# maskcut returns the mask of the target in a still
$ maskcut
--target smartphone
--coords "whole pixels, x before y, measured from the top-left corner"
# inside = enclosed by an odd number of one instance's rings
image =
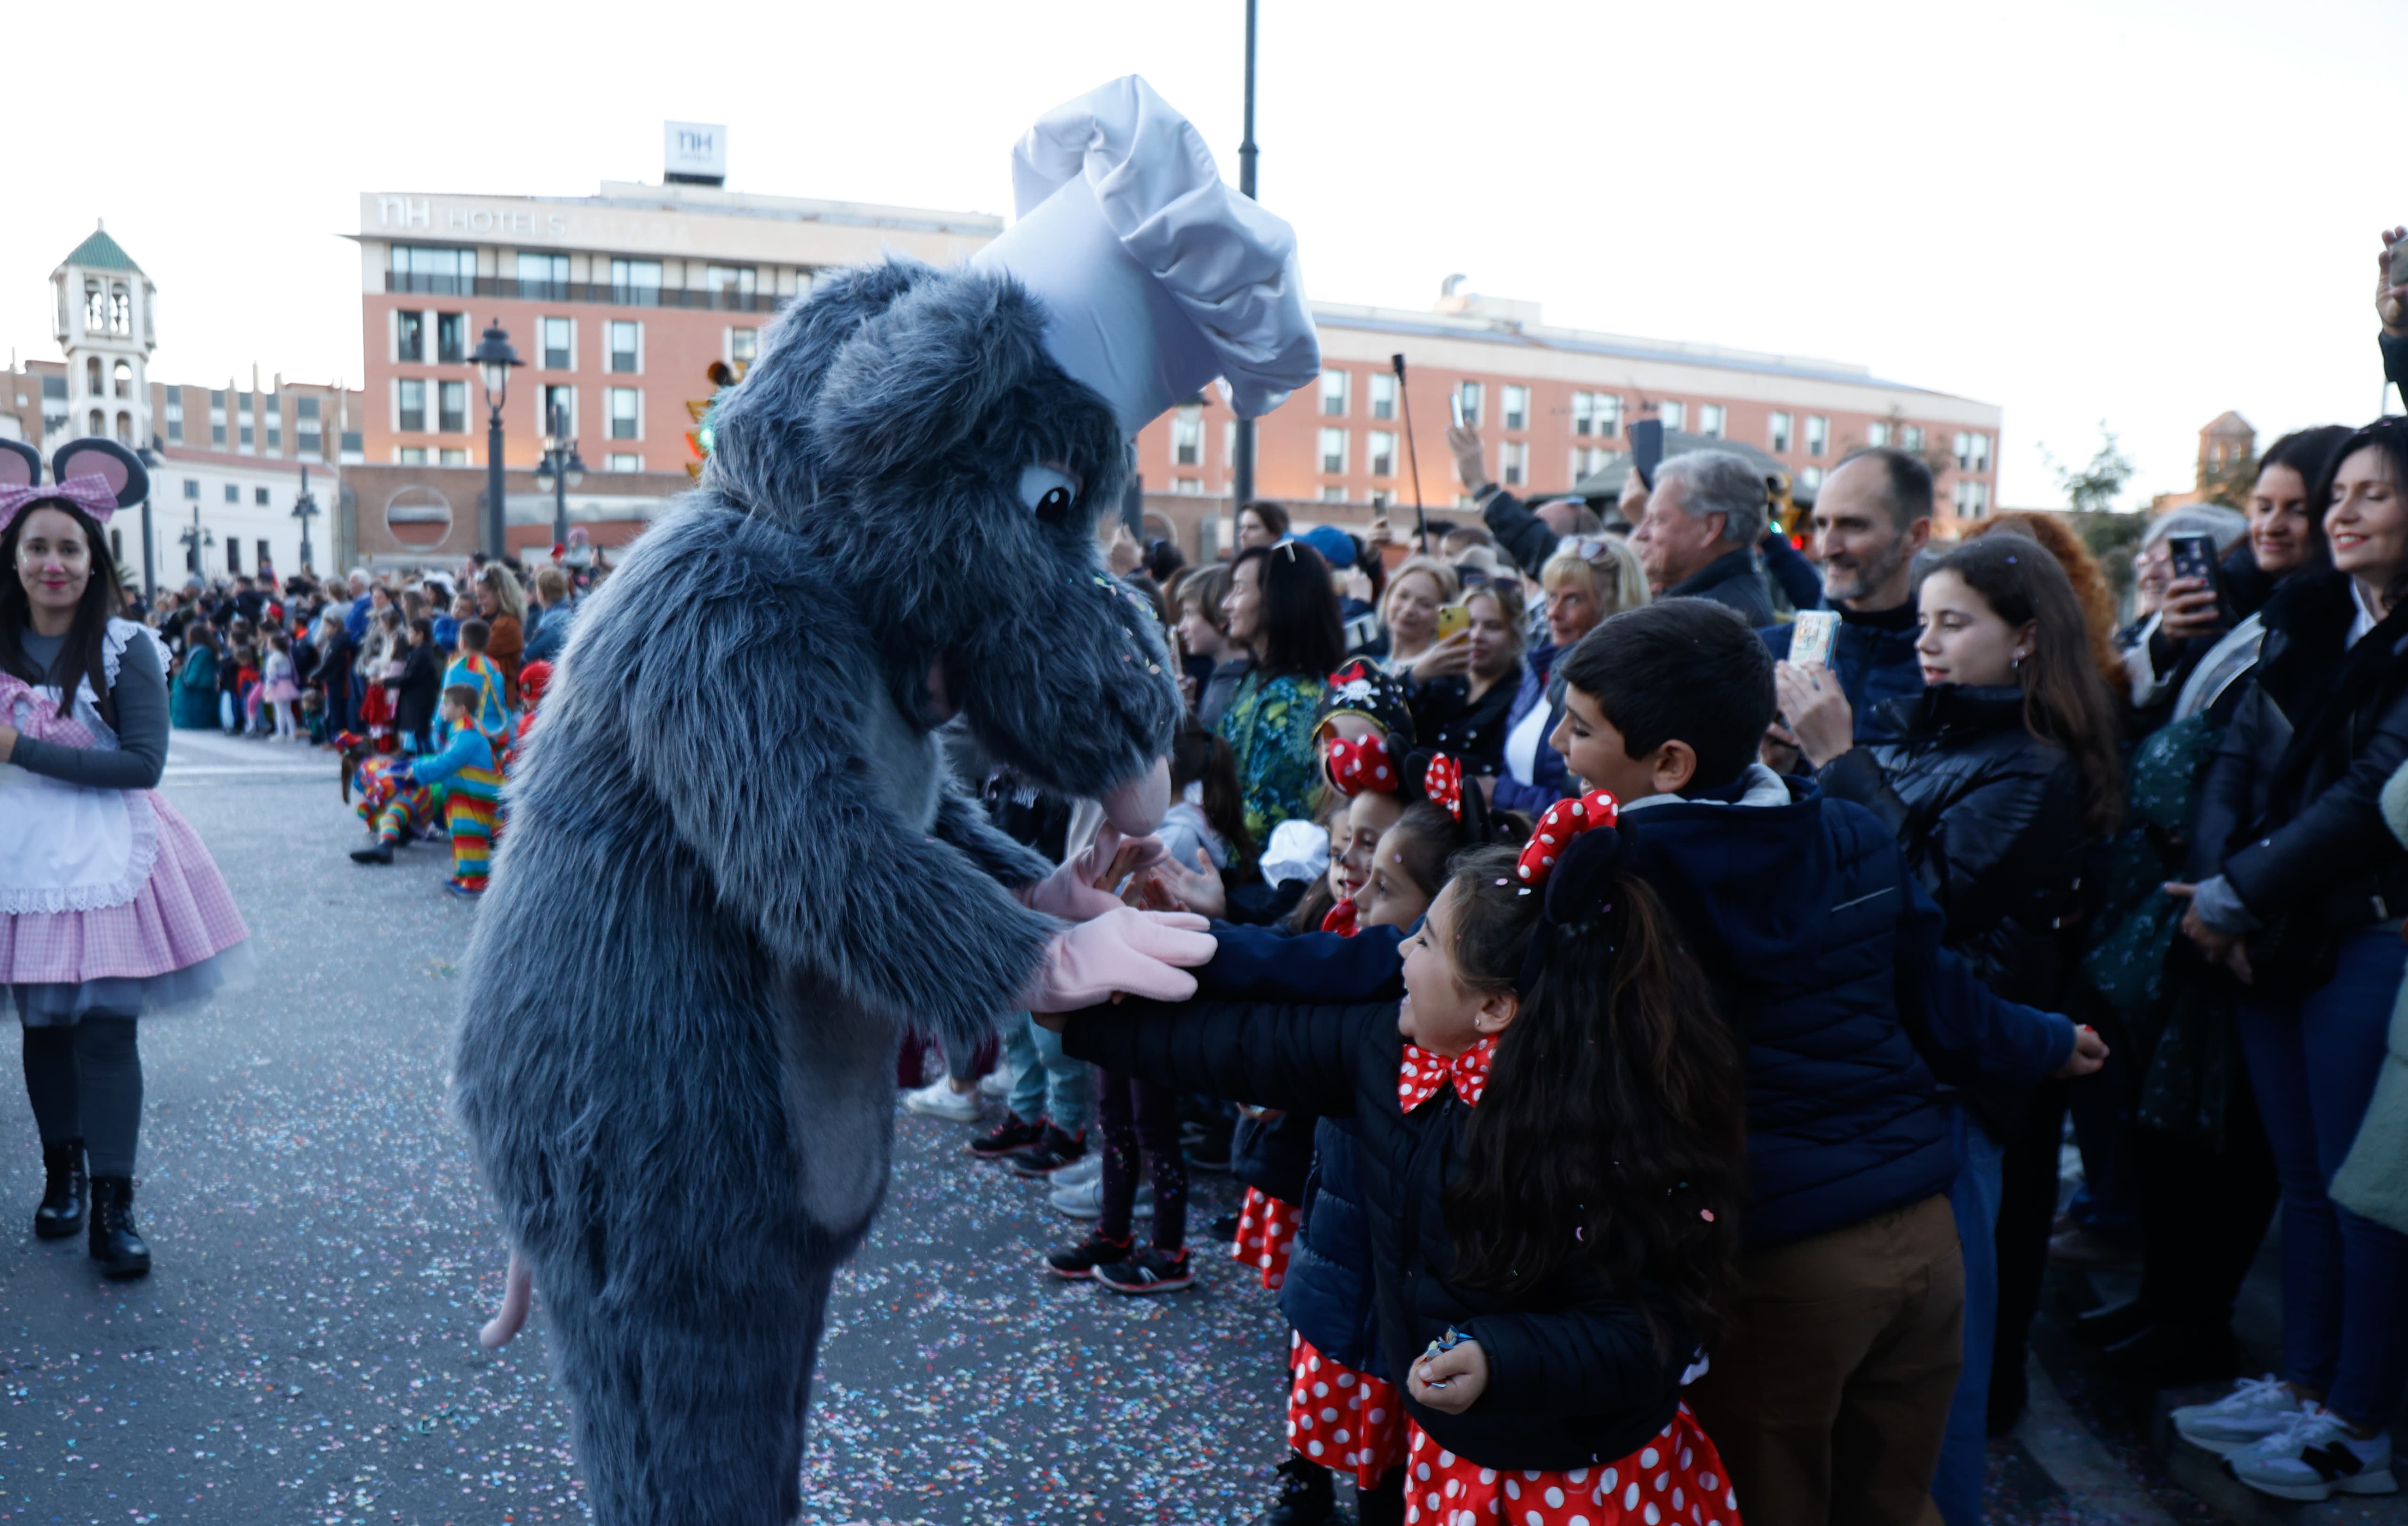
[[[2220,593],[2220,573],[2213,537],[2205,534],[2170,535],[2167,541],[2170,563],[2173,578],[2197,580],[2209,589]]]
[[[2408,286],[2408,238],[2402,238],[2389,246],[2388,283],[2392,286]]]
[[[1642,486],[1652,491],[1654,478],[1664,455],[1664,426],[1661,419],[1644,419],[1631,423],[1628,429],[1633,468],[1639,474]]]
[[[1436,636],[1440,641],[1469,627],[1470,619],[1467,605],[1459,603],[1442,605],[1437,612]]]
[[[1799,667],[1828,667],[1840,619],[1838,612],[1828,611],[1801,611],[1797,613],[1793,625],[1789,661]]]
[[[1461,393],[1453,391],[1450,395],[1450,406],[1452,422],[1455,427],[1461,427],[1466,424]]]

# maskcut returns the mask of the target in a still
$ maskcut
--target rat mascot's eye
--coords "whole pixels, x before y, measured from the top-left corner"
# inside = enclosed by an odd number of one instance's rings
[[[1057,467],[1049,465],[1032,465],[1023,468],[1019,482],[1019,492],[1024,504],[1040,518],[1049,522],[1058,520],[1069,511],[1077,500],[1082,484],[1077,477]]]

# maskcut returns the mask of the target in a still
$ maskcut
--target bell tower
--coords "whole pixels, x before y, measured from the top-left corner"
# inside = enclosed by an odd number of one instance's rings
[[[150,445],[153,438],[147,377],[147,359],[155,347],[154,312],[155,291],[140,268],[101,225],[71,252],[52,275],[55,302],[54,335],[63,348],[68,372],[69,405],[64,438],[103,436],[136,451]]]

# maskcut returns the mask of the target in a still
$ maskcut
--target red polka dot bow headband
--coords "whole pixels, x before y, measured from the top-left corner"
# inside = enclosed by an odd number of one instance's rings
[[[1459,823],[1464,819],[1463,801],[1463,769],[1460,760],[1444,754],[1436,754],[1430,758],[1424,774],[1424,795],[1431,802],[1444,809]]]
[[[1332,785],[1349,799],[1366,792],[1398,794],[1400,781],[1397,763],[1384,736],[1375,734],[1354,740],[1335,736],[1327,741],[1326,770]]]
[[[1618,803],[1611,794],[1598,789],[1573,800],[1556,802],[1543,814],[1521,854],[1517,870],[1525,893],[1543,889],[1560,857],[1580,834],[1600,828],[1612,829],[1618,824]]]

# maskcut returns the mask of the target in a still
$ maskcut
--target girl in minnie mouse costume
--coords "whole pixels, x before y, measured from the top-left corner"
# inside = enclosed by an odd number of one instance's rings
[[[52,459],[53,486],[42,487],[40,455],[12,440],[0,446],[0,974],[22,1025],[25,1082],[42,1142],[47,1186],[34,1223],[37,1237],[59,1240],[88,1227],[89,1252],[109,1277],[144,1274],[151,1260],[130,1214],[141,1100],[137,1019],[208,998],[251,958],[246,930],[205,847],[179,813],[155,792],[167,745],[167,700],[162,658],[147,630],[116,615],[122,593],[103,527],[116,510],[144,497],[148,478],[133,453],[108,440],[82,439],[63,446]]]
[[[1420,929],[1402,945],[1402,1003],[1313,1008],[1262,1001],[1119,1004],[1060,1017],[1066,1052],[1118,1070],[1355,1120],[1384,1366],[1404,1377],[1408,1526],[1738,1523],[1739,1506],[1715,1447],[1680,1400],[1733,1256],[1743,1182],[1740,1055],[1707,983],[1652,890],[1624,872],[1614,801],[1601,791],[1552,809],[1524,850],[1479,847],[1459,855]]]

